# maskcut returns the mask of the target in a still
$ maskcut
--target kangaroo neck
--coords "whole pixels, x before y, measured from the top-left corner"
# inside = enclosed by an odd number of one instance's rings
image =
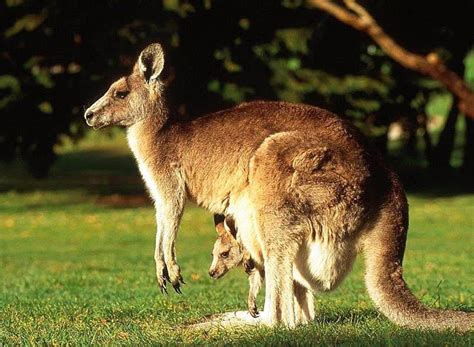
[[[145,164],[155,156],[157,151],[160,147],[158,143],[161,137],[161,133],[165,131],[164,127],[166,127],[166,119],[164,120],[160,117],[149,116],[127,128],[127,137],[129,145],[133,153],[139,164]]]

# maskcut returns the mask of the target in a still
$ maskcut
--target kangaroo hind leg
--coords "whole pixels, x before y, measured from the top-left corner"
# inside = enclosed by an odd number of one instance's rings
[[[265,270],[265,279],[266,291],[264,311],[262,317],[263,323],[271,326],[280,325],[280,324],[290,328],[294,327],[299,323],[295,315],[295,303],[299,303],[295,298],[295,294],[293,272],[293,268],[296,255],[301,244],[301,236],[303,232],[300,226],[287,222],[292,219],[285,213],[274,213],[262,216],[261,227],[262,239],[264,246]]]
[[[307,324],[314,320],[315,316],[314,301],[314,297],[312,292],[297,282],[295,280],[294,285],[294,296],[295,314],[296,324]]]

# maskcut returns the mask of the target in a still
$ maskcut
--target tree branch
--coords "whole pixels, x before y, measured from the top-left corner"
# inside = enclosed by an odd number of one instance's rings
[[[352,27],[369,35],[382,49],[385,53],[404,67],[428,76],[442,83],[449,91],[455,95],[458,101],[458,107],[461,112],[474,119],[474,93],[466,84],[463,79],[444,65],[435,53],[431,53],[426,56],[419,55],[411,52],[403,48],[389,36],[384,31],[370,14],[360,5],[354,0],[344,0],[347,9],[336,4],[330,0],[308,0],[309,4],[322,10],[333,16],[340,21]]]

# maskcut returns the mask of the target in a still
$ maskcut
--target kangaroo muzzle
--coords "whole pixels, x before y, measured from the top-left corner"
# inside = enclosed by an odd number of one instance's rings
[[[86,121],[87,125],[92,126],[92,122],[91,124],[94,114],[91,110],[86,110],[85,115],[84,113],[84,117]]]

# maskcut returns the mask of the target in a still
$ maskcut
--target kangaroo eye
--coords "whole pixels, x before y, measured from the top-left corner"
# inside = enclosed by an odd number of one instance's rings
[[[222,252],[220,255],[220,257],[225,259],[226,258],[229,256],[229,251],[225,251],[227,252]]]
[[[121,99],[125,99],[125,98],[129,93],[129,91],[116,91],[115,96],[117,98]]]

